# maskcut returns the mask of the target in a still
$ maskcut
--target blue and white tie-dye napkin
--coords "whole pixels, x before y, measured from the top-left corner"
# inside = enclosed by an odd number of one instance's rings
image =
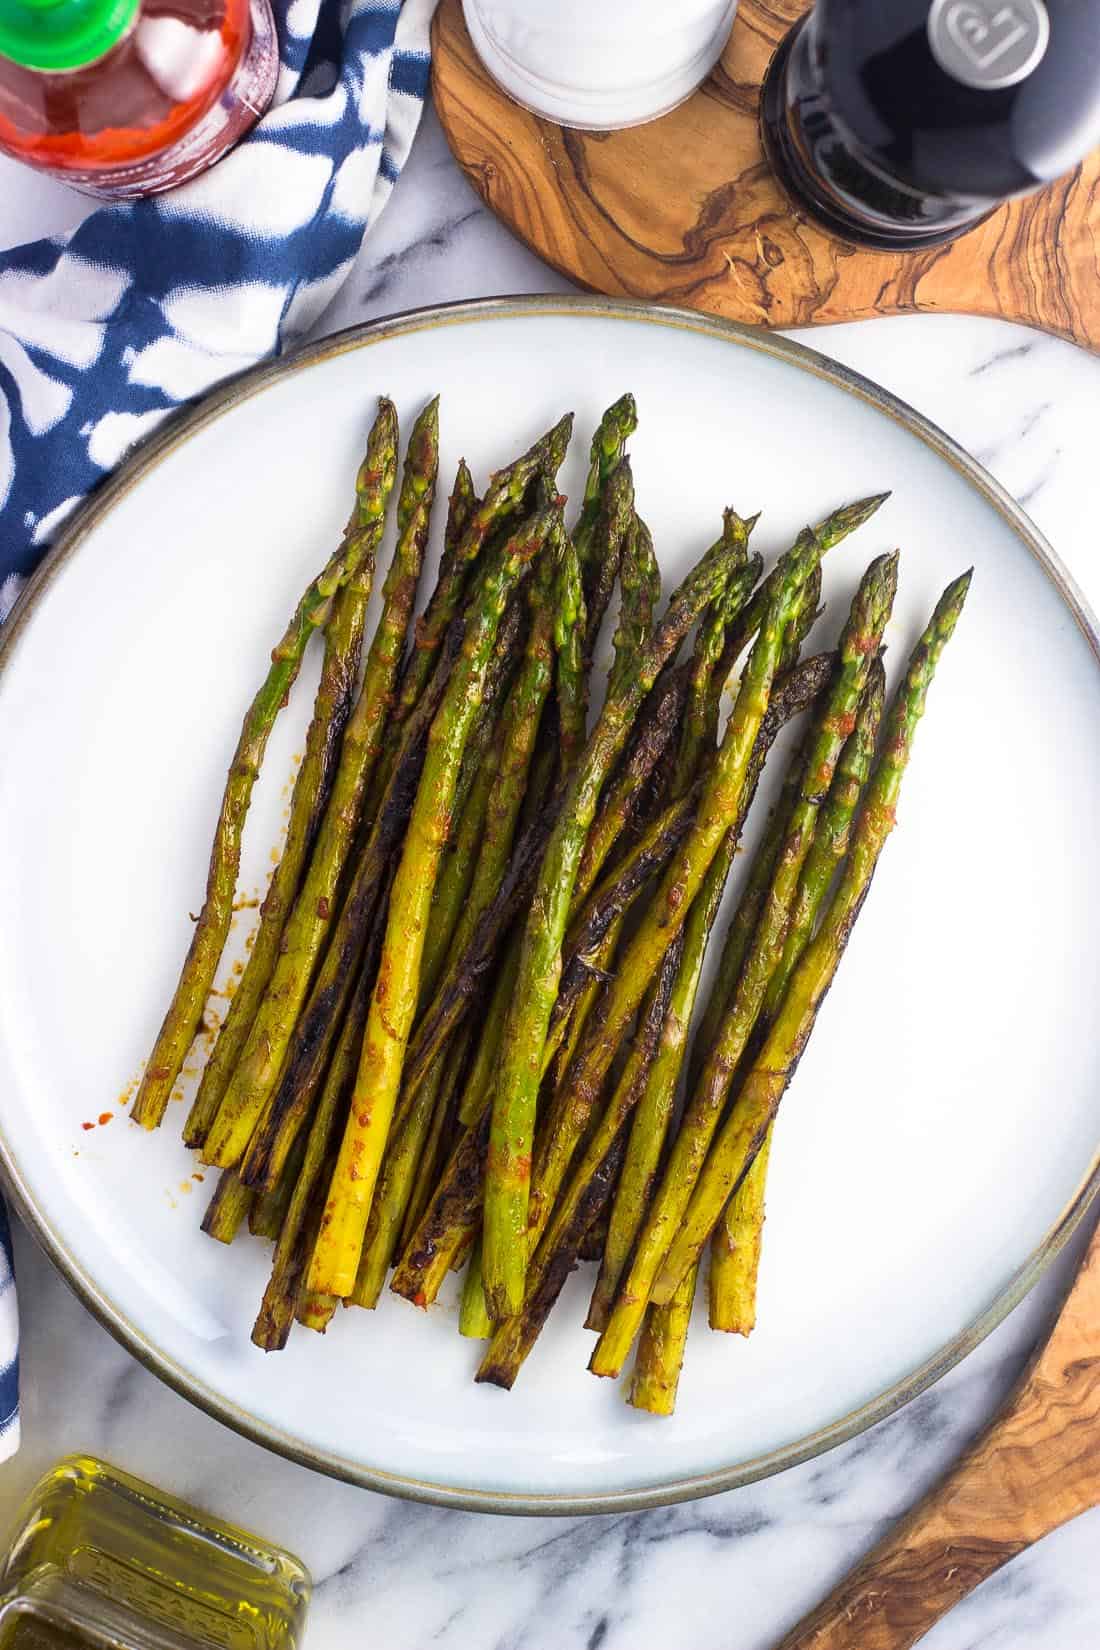
[[[211,171],[180,189],[137,203],[102,207],[72,233],[0,252],[0,624],[61,524],[102,477],[171,411],[228,376],[290,345],[317,322],[345,280],[365,234],[382,209],[408,154],[428,88],[429,0],[274,0],[282,65],[274,105],[245,140]],[[0,1460],[18,1445],[17,1316],[7,1220],[0,1205]]]
[[[428,82],[428,29],[435,0],[274,0],[282,66],[274,105],[248,137],[218,165],[189,185],[137,203],[104,206],[72,233],[0,252],[0,623],[8,614],[23,580],[82,497],[169,412],[227,376],[285,348],[316,323],[347,277],[365,233],[377,218],[404,163],[419,121]]]

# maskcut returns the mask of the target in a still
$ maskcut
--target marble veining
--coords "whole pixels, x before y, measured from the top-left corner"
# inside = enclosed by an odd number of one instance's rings
[[[965,1363],[907,1409],[851,1443],[774,1479],[685,1507],[588,1519],[490,1518],[404,1504],[337,1484],[269,1455],[191,1407],[138,1366],[83,1310],[26,1237],[17,1235],[17,1264],[24,1325],[23,1448],[0,1472],[0,1512],[6,1520],[34,1478],[65,1450],[93,1450],[198,1502],[288,1543],[308,1561],[318,1582],[309,1635],[310,1650],[328,1650],[367,1639],[393,1650],[665,1650],[665,1646],[766,1650],[951,1462],[985,1423],[1018,1374],[1083,1248],[1080,1237],[1026,1302]],[[1068,345],[992,321],[925,315],[797,335],[908,399],[976,454],[1030,511],[1095,606],[1100,607],[1095,441],[1100,363]],[[389,208],[323,323],[322,331],[419,305],[497,293],[570,291],[569,283],[524,250],[484,209],[462,179],[430,113]],[[1066,1526],[994,1577],[927,1636],[927,1650],[1091,1650],[1100,1640],[1100,1512]],[[1,163],[0,240],[65,228],[87,208],[76,198]]]

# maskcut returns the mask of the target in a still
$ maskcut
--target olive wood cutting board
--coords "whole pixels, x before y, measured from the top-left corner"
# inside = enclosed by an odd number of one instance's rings
[[[898,253],[859,249],[828,234],[795,209],[768,167],[758,133],[760,85],[773,51],[805,7],[803,0],[742,0],[730,39],[717,69],[690,99],[656,122],[612,133],[573,130],[538,117],[510,100],[482,67],[464,24],[460,0],[441,0],[433,24],[433,88],[436,107],[452,150],[470,181],[492,210],[541,257],[580,284],[600,292],[695,308],[737,321],[786,328],[916,312],[948,312],[992,316],[1029,325],[1100,351],[1100,151],[1041,193],[1003,205],[963,238],[922,251]]]
[[[1100,1502],[1100,1226],[1053,1329],[999,1415],[948,1476],[911,1511],[809,1617],[786,1637],[776,1650],[909,1650],[945,1612],[1005,1563],[1047,1533]]]

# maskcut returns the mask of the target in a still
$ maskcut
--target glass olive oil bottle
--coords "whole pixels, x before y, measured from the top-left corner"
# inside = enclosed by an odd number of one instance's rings
[[[307,1570],[293,1555],[230,1525],[217,1523],[185,1504],[98,1460],[75,1455],[62,1461],[35,1488],[21,1514],[0,1574],[0,1650],[208,1650],[297,1650],[301,1637],[311,1586]]]

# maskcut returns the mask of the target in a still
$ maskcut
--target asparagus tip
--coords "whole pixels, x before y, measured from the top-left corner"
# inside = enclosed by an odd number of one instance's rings
[[[937,604],[935,617],[941,624],[948,619],[952,628],[964,604],[972,581],[974,570],[973,566],[948,584]]]

